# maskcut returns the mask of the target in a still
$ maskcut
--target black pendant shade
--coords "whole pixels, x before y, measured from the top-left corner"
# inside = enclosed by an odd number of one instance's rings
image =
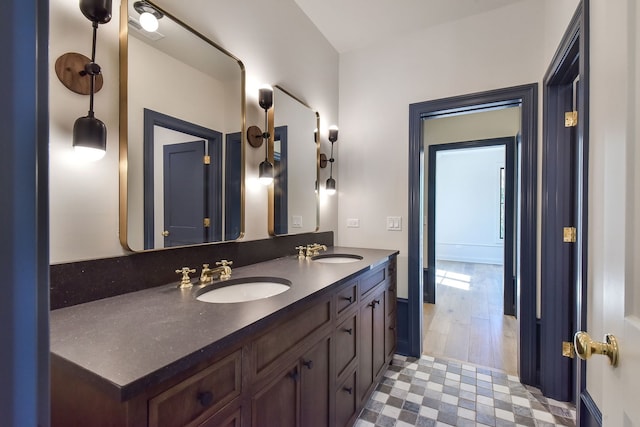
[[[110,22],[112,15],[112,0],[80,0],[79,5],[81,11],[86,18],[93,22],[97,22],[99,24],[104,24]]]
[[[107,129],[105,124],[91,113],[89,115],[79,118],[75,121],[73,129],[73,144],[74,148],[78,146],[99,150],[106,151],[106,147]]]
[[[259,179],[263,184],[267,185],[272,182],[274,176],[273,165],[265,157],[265,160],[259,164]]]

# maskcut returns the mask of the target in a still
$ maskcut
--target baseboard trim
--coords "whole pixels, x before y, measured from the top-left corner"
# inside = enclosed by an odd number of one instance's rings
[[[397,298],[396,314],[397,318],[397,344],[396,351],[397,353],[405,356],[409,355],[408,322],[408,299],[404,298]]]

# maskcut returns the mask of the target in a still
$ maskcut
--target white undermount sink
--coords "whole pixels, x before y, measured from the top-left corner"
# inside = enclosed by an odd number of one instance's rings
[[[248,277],[242,278],[234,279],[203,288],[199,293],[196,299],[203,302],[212,303],[235,303],[252,301],[271,297],[282,293],[291,288],[291,282],[285,279],[273,277]]]
[[[327,263],[350,263],[359,261],[363,259],[363,257],[359,255],[351,254],[321,254],[311,258],[314,262]]]

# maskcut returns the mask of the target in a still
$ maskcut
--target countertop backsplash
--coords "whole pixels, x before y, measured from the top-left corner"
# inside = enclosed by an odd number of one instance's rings
[[[296,254],[295,246],[317,243],[333,247],[333,231],[328,232],[310,233],[274,237],[266,239],[250,241],[237,241],[135,253],[124,256],[50,265],[50,305],[52,310],[158,286],[179,281],[180,277],[174,271],[187,265],[199,272],[204,263],[214,264],[222,259],[233,261],[233,267],[240,267],[281,257]]]

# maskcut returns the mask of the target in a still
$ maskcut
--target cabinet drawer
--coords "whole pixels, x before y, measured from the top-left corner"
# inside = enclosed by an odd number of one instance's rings
[[[337,293],[336,300],[336,313],[338,316],[346,311],[351,307],[355,306],[357,302],[357,281],[351,283]]]
[[[200,422],[211,415],[240,394],[241,388],[241,349],[224,358],[205,369],[149,400],[149,427],[174,426],[183,426]]]
[[[264,371],[281,356],[293,347],[301,342],[308,336],[324,326],[329,324],[331,320],[331,307],[330,300],[325,300],[312,306],[266,333],[259,337],[253,342],[252,349],[254,364],[255,374],[259,375]]]
[[[336,377],[340,377],[344,371],[357,356],[357,345],[359,337],[357,326],[357,312],[354,315],[348,318],[337,327],[335,333],[335,349]]]
[[[355,418],[358,407],[356,399],[356,393],[355,386],[357,382],[356,376],[358,372],[354,371],[350,375],[346,377],[345,381],[339,385],[336,391],[336,426],[341,427],[351,425]]]
[[[367,273],[359,280],[360,284],[360,295],[364,295],[376,286],[381,283],[386,279],[386,268],[381,268]]]

